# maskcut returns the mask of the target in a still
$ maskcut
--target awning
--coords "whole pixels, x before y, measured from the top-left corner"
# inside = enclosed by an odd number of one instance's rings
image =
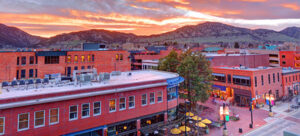
[[[233,78],[243,79],[248,80],[250,80],[250,77],[245,76],[233,75]]]
[[[222,91],[226,91],[226,87],[224,86],[216,85],[212,85],[213,88],[218,88]]]
[[[180,76],[175,78],[169,79],[167,79],[168,86],[166,87],[169,88],[176,86],[184,81],[184,78]]]
[[[226,76],[224,74],[216,73],[212,73],[213,76]]]

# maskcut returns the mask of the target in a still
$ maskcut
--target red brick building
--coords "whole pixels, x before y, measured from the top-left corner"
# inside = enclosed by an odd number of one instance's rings
[[[9,88],[9,92],[3,89],[0,98],[0,134],[11,136],[15,135],[26,136],[30,136],[45,135],[49,136],[66,135],[94,135],[98,136],[113,135],[141,135],[146,133],[143,128],[160,123],[165,123],[167,119],[172,117],[178,103],[178,84],[184,80],[176,74],[166,72],[154,71],[133,71],[129,72],[123,72],[119,75],[111,76],[109,80],[100,82],[95,82],[81,86],[73,85],[56,86],[52,87],[47,86],[43,87],[29,89],[25,91],[19,88]]]
[[[254,99],[254,102],[264,102],[264,95],[270,92],[276,97],[274,98],[279,98],[283,96],[282,85],[282,79],[281,75],[282,73],[281,68],[264,67],[252,68],[247,68],[243,66],[241,67],[213,67],[213,76],[215,77],[215,81],[213,83],[214,95],[218,95],[219,97],[233,101],[237,104],[241,106],[249,106],[250,101]]]
[[[300,70],[289,68],[283,68],[282,71],[282,80],[283,90],[283,94],[286,96],[291,96],[295,94],[299,94],[300,88]]]
[[[107,51],[102,51],[42,51],[20,52],[0,52],[2,59],[0,59],[0,82],[6,81],[10,81],[16,79],[42,78],[49,74],[60,73],[61,75],[70,76],[74,70],[89,69],[96,68],[98,72],[125,71],[131,70],[130,69],[131,64],[128,51],[111,50]]]

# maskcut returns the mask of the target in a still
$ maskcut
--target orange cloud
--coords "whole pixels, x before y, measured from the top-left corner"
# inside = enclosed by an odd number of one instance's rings
[[[269,0],[242,0],[240,1],[249,2],[265,2]]]
[[[300,6],[296,5],[298,4],[285,3],[287,4],[281,4],[282,7],[288,8],[296,11],[300,9]]]
[[[189,4],[191,3],[185,0],[138,0],[136,1],[143,2],[173,2],[183,4]]]
[[[145,7],[134,5],[133,4],[131,5],[130,6],[135,8],[147,10],[160,11],[158,8],[153,8]]]

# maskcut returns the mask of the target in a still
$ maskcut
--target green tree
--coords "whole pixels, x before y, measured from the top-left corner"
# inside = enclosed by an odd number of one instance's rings
[[[234,48],[240,48],[239,43],[237,42],[234,43]]]
[[[180,76],[184,77],[185,81],[183,82],[182,89],[183,89],[188,93],[182,94],[181,93],[181,97],[189,100],[190,101],[192,106],[195,105],[198,101],[205,102],[208,100],[209,96],[209,90],[211,90],[211,82],[213,78],[211,74],[212,72],[210,68],[209,69],[210,64],[208,60],[206,60],[205,56],[198,52],[191,52],[191,50],[186,51],[188,52],[183,53],[180,57],[180,63],[178,67],[177,68],[177,72],[178,72]]]
[[[159,62],[158,69],[164,71],[172,72],[176,72],[176,69],[179,64],[179,62],[178,53],[176,51],[172,50],[166,57],[159,60]]]

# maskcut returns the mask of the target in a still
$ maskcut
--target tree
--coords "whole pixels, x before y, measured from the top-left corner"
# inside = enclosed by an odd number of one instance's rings
[[[239,43],[237,42],[234,43],[234,48],[240,48]]]
[[[248,46],[248,48],[254,48],[254,45],[251,43],[249,43]]]
[[[210,66],[209,61],[206,60],[205,56],[198,52],[194,52],[194,53],[190,50],[187,51],[180,56],[180,63],[178,67],[177,68],[177,72],[178,72],[180,76],[184,77],[185,81],[183,82],[182,89],[183,89],[188,93],[184,94],[181,94],[181,97],[189,100],[190,101],[192,106],[197,104],[196,103],[199,101],[203,102],[207,101],[209,97],[209,92],[207,91],[211,90],[211,82],[213,78],[211,74],[212,72],[209,67]]]
[[[158,69],[164,71],[172,72],[176,72],[176,69],[179,64],[179,62],[178,53],[176,51],[172,50],[166,57],[159,60],[159,62]]]

